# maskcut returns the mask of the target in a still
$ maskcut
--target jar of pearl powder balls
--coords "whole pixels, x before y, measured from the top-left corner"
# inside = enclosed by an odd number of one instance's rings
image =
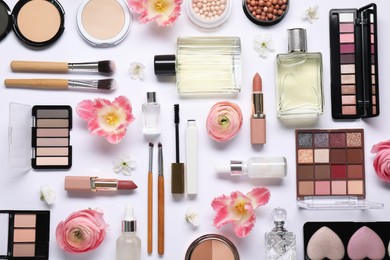
[[[258,25],[267,26],[276,24],[280,22],[285,16],[288,10],[289,6],[290,0],[242,0],[243,11],[249,20]]]
[[[187,15],[192,23],[201,29],[206,30],[214,30],[218,28],[224,24],[229,17],[232,9],[232,0],[186,0],[186,9]]]

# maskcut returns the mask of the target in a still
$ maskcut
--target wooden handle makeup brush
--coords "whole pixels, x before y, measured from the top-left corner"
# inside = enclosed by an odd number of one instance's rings
[[[78,63],[56,62],[27,61],[12,61],[10,65],[13,72],[19,72],[21,71],[26,72],[44,72],[51,73],[55,72],[60,73],[67,73],[72,71],[87,72],[94,72],[107,74],[111,74],[115,72],[115,62],[108,60],[102,60],[104,61],[92,62]]]
[[[164,183],[163,166],[163,162],[162,145],[160,142],[158,145],[158,164],[159,168],[158,177],[158,253],[160,256],[164,254],[164,248],[165,224],[164,213],[165,215],[164,206]]]
[[[148,184],[148,223],[147,244],[147,248],[148,254],[151,254],[153,250],[153,198],[153,148],[154,144],[153,143],[149,143],[149,163]]]
[[[16,88],[20,88],[43,89],[63,90],[67,89],[101,89],[108,90],[115,89],[115,83],[114,79],[90,80],[77,80],[55,79],[7,79],[3,82],[8,89],[9,87]]]

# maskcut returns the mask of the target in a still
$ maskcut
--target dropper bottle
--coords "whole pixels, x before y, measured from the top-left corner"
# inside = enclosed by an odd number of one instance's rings
[[[116,260],[141,260],[141,242],[140,238],[136,234],[136,221],[134,217],[134,211],[132,205],[127,205],[125,208],[125,217],[122,223],[122,235],[117,239],[116,244]]]

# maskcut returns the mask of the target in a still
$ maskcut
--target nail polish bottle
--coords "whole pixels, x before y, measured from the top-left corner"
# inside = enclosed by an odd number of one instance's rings
[[[275,226],[272,231],[265,234],[265,244],[266,260],[296,260],[296,238],[294,233],[289,231],[284,228],[284,224],[287,216],[287,210],[278,207],[273,210],[272,215],[274,222]]]
[[[122,235],[117,239],[116,244],[116,260],[141,260],[141,242],[140,238],[136,234],[136,221],[134,217],[133,207],[131,205],[127,205],[125,209],[125,217],[122,223]]]
[[[144,135],[148,136],[151,135],[159,135],[161,130],[160,127],[160,104],[156,102],[156,93],[154,92],[147,92],[147,102],[142,105],[143,121],[143,131]]]

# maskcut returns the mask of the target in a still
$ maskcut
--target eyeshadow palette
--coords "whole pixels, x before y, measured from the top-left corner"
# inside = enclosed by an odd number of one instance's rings
[[[330,12],[330,35],[331,81],[332,117],[336,119],[354,119],[359,118],[374,117],[379,115],[379,102],[377,38],[377,27],[376,4],[371,4],[359,9],[332,9]]]
[[[305,259],[338,259],[342,260],[353,259],[390,259],[390,253],[388,248],[390,239],[390,234],[388,231],[390,228],[390,222],[307,222],[304,226],[304,247]]]
[[[363,200],[366,195],[365,185],[364,146],[364,129],[315,130],[305,129],[296,130],[296,165],[297,187],[297,194],[298,206],[304,207],[315,207],[313,199],[323,198],[324,199],[330,198],[340,200],[343,198],[356,198],[356,200]],[[332,206],[338,207],[352,205],[351,200],[344,205],[338,202],[334,205],[327,204],[326,206],[332,208]],[[308,201],[312,201],[309,206],[305,203]]]
[[[70,130],[72,127],[72,110],[70,106],[34,106],[31,111],[31,107],[22,104],[10,103],[10,164],[17,166],[26,164],[26,161],[31,160],[31,166],[35,169],[67,169],[71,167],[72,163],[72,148],[70,144]],[[31,124],[31,114],[32,112],[32,127]]]
[[[0,242],[0,259],[49,259],[50,216],[50,211],[6,211],[0,210],[0,226],[3,230]],[[8,233],[3,231],[9,229]]]

